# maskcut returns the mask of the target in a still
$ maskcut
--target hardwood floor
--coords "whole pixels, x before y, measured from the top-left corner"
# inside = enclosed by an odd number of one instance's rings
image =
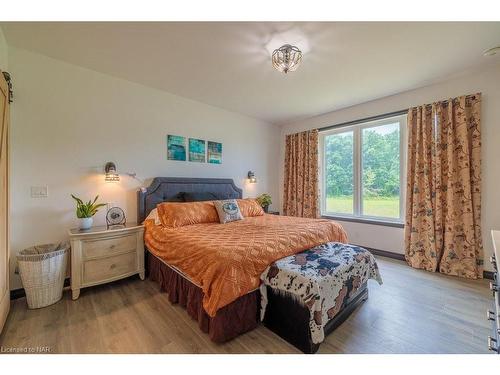
[[[169,303],[164,293],[160,293],[157,285],[149,280],[141,281],[138,276],[110,284],[82,290],[80,298],[72,302],[70,291],[65,291],[63,300],[54,305],[38,310],[27,310],[25,298],[12,301],[11,312],[0,340],[1,349],[12,347],[49,347],[52,353],[300,353],[295,348],[262,326],[225,344],[214,344],[209,339],[188,316],[183,308]],[[487,353],[486,338],[490,331],[490,325],[485,318],[485,312],[492,302],[487,280],[472,281],[411,269],[400,261],[377,257],[384,283],[381,287],[375,282],[369,281],[369,299],[354,312],[349,319],[330,335],[320,347],[319,353]]]

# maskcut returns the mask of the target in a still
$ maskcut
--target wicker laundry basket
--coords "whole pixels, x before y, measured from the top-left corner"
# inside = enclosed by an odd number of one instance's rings
[[[31,309],[41,308],[55,303],[62,298],[62,292],[68,259],[69,243],[62,243],[60,244],[48,244],[35,246],[22,250],[17,257],[19,271],[26,294],[28,306]]]

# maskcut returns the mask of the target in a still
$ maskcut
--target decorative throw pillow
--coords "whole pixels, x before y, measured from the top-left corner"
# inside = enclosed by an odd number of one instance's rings
[[[241,212],[236,199],[230,199],[226,200],[213,201],[216,208],[220,223],[224,224],[226,223],[243,219]]]
[[[215,193],[209,192],[194,192],[190,193],[186,192],[183,192],[181,193],[185,202],[209,201],[218,200],[219,198]]]
[[[251,198],[248,198],[244,199],[237,199],[237,202],[243,217],[247,217],[260,216],[264,215],[264,210],[256,200]]]
[[[156,207],[155,209],[151,210],[151,211],[146,218],[143,223],[147,220],[154,220],[155,225],[160,225],[162,224],[160,220],[158,215],[158,211]]]
[[[176,195],[165,200],[163,201],[168,202],[183,202],[185,201],[183,195],[183,193],[177,193]]]
[[[218,222],[219,220],[213,201],[207,201],[205,202],[188,202],[184,203],[170,202],[164,202],[157,205],[158,215],[163,225],[170,227],[176,227],[204,223]]]

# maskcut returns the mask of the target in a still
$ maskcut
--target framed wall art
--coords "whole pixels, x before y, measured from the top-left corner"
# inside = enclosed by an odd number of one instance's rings
[[[205,140],[196,139],[192,138],[189,138],[189,161],[194,162],[205,162],[206,158]]]
[[[207,162],[213,164],[221,164],[222,162],[222,143],[210,141],[208,141],[207,144]]]
[[[186,161],[186,138],[182,136],[171,135],[167,135],[167,160]]]

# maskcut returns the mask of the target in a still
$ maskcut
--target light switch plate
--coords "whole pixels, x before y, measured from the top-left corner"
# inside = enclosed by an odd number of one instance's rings
[[[31,198],[47,198],[48,196],[48,186],[31,186]]]

